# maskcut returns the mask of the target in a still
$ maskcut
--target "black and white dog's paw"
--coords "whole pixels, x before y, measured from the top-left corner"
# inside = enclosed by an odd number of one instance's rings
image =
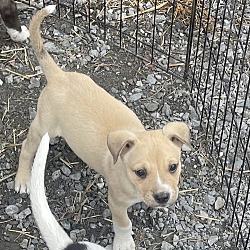
[[[21,32],[18,31],[14,29],[10,28],[7,27],[7,31],[13,41],[18,42],[22,42],[28,39],[29,35],[30,37],[29,31],[26,26],[21,26]]]

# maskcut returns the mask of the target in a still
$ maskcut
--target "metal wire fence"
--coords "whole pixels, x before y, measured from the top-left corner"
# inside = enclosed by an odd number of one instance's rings
[[[237,1],[233,2],[227,1],[208,2],[208,11],[210,14],[206,17],[202,16],[203,9],[196,11],[201,18],[198,27],[198,35],[194,39],[192,47],[192,55],[193,65],[190,65],[190,77],[191,87],[197,112],[199,112],[202,126],[205,130],[206,138],[208,143],[207,152],[218,165],[222,175],[222,186],[226,187],[226,205],[232,207],[231,223],[237,230],[236,245],[238,246],[240,241],[244,249],[248,248],[250,231],[247,207],[249,206],[249,189],[250,185],[249,170],[249,138],[250,134],[249,117],[249,102],[250,98],[249,91],[250,82],[249,73],[249,36],[250,32],[249,13],[249,7],[246,1]],[[210,22],[212,27],[208,26]]]
[[[118,0],[114,1],[92,1],[88,0],[76,1],[58,0],[59,10],[59,17],[63,16],[65,12],[70,13],[74,25],[83,26],[90,31],[92,25],[101,25],[103,29],[103,38],[144,60],[187,82],[192,100],[200,119],[200,125],[204,132],[207,143],[206,148],[206,153],[218,167],[221,173],[221,187],[224,192],[227,206],[231,208],[231,225],[236,231],[235,245],[241,249],[249,249],[250,229],[249,201],[250,177],[249,153],[250,149],[250,97],[249,92],[250,80],[249,73],[250,51],[249,46],[250,24],[250,6],[248,1],[244,0],[237,1],[225,0],[192,0],[180,1],[176,0],[158,1],[145,1],[141,0],[129,1]],[[44,0],[43,5],[48,4]]]

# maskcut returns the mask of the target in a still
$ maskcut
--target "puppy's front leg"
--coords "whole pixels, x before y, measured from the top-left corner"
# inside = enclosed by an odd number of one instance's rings
[[[19,158],[19,165],[15,180],[15,190],[18,192],[22,193],[29,192],[28,184],[30,176],[30,172],[34,157],[40,142],[43,134],[48,131],[45,131],[45,132],[40,129],[41,125],[39,123],[37,115],[31,124],[31,125],[26,139],[23,141],[21,151]]]
[[[113,197],[110,191],[109,193],[108,200],[110,209],[112,214],[112,218],[113,222],[115,235],[113,245],[113,250],[135,250],[135,245],[134,241],[132,237],[132,224],[129,218],[127,213],[128,205]]]

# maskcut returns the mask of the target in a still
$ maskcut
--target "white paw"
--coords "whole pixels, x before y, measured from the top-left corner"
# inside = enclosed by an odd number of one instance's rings
[[[24,193],[28,193],[29,195],[29,184],[27,181],[26,183],[24,182],[18,181],[16,177],[15,184],[15,191],[20,193],[20,194]]]
[[[134,241],[132,237],[132,225],[130,221],[130,225],[126,228],[122,228],[118,227],[114,224],[115,237],[114,239],[113,246],[113,250],[135,250],[135,245]]]
[[[7,31],[13,41],[17,42],[21,42],[24,41],[30,36],[29,31],[26,26],[21,26],[22,31],[20,32],[16,30],[9,28],[7,28]]]
[[[113,244],[113,250],[135,250],[135,244],[133,239],[131,235],[126,236],[128,237],[121,236],[123,237],[115,236]]]

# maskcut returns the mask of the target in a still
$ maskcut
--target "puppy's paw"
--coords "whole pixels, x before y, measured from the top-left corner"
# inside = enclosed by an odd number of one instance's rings
[[[113,250],[135,250],[135,244],[133,239],[131,235],[127,235],[127,237],[124,237],[124,234],[122,237],[116,236],[115,236],[113,244]]]
[[[113,244],[113,250],[135,250],[135,245],[134,241],[132,237],[132,225],[130,221],[130,225],[126,228],[117,227],[114,223],[114,226],[115,236]]]
[[[28,193],[29,195],[29,178],[20,178],[17,174],[15,181],[15,191],[18,192],[22,194],[23,193]]]

